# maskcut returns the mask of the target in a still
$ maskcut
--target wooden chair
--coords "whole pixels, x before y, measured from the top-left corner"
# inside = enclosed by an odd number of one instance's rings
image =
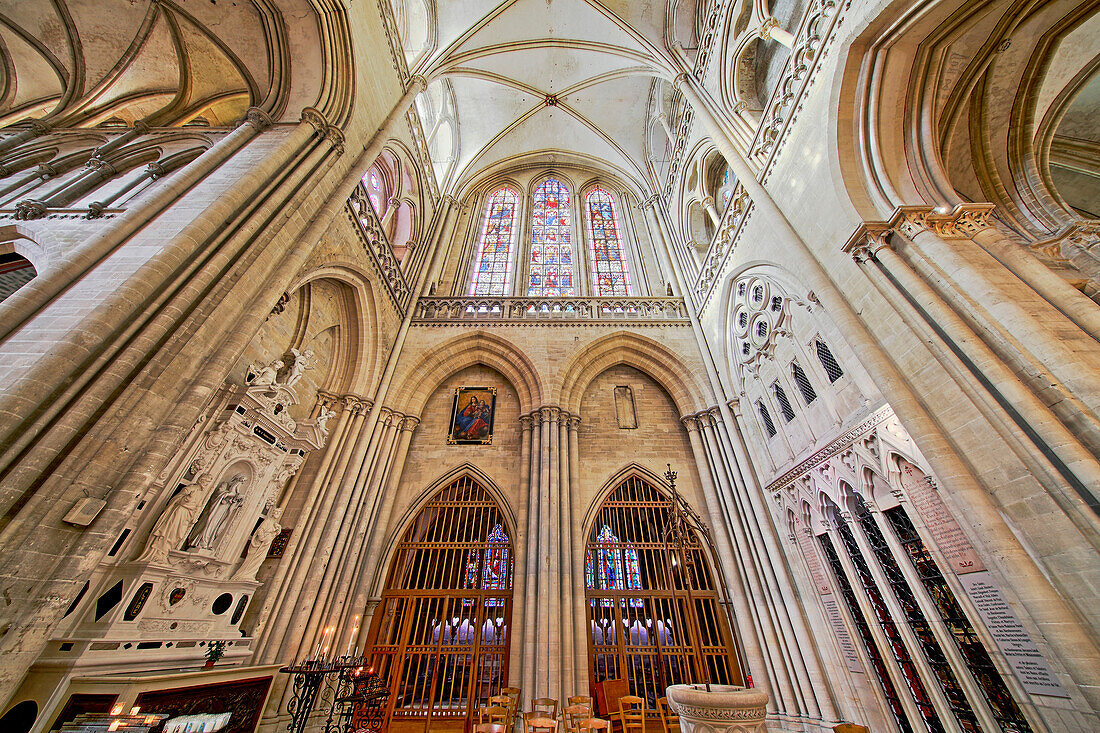
[[[498,707],[512,708],[512,697],[503,694],[499,695],[491,696],[488,701],[488,706],[493,707]]]
[[[509,697],[511,701],[509,707],[511,714],[510,720],[514,722],[515,719],[518,712],[521,695],[521,690],[517,687],[505,687],[500,690],[500,694]]]
[[[578,733],[580,721],[592,718],[592,710],[590,702],[588,703],[579,703],[567,705],[563,710],[563,720],[566,730],[570,733]]]
[[[592,708],[593,702],[593,698],[589,696],[574,696],[567,698],[567,705],[576,705],[585,704]]]
[[[662,697],[657,700],[657,707],[661,718],[663,733],[680,733],[680,726],[679,717],[671,710],[666,697]]]
[[[498,724],[509,726],[512,720],[510,710],[507,706],[494,705],[483,707],[479,709],[479,723]]]
[[[622,696],[619,701],[620,707],[618,715],[621,727],[621,733],[645,733],[645,726],[646,712],[644,699],[633,695]]]
[[[543,712],[532,711],[523,713],[524,727],[525,733],[557,733],[558,722],[552,718],[546,717]]]
[[[532,701],[532,712],[541,717],[556,721],[558,716],[558,700],[551,698],[537,698]]]
[[[582,733],[589,731],[606,731],[610,733],[611,729],[611,725],[610,721],[594,717],[579,721],[578,730]]]

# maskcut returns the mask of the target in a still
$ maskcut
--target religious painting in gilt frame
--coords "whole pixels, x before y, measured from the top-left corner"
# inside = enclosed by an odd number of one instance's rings
[[[448,445],[487,445],[492,443],[493,425],[495,410],[496,389],[492,387],[456,387],[448,439]]]

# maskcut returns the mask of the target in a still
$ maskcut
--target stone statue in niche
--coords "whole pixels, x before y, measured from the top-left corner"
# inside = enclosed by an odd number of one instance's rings
[[[630,386],[615,386],[614,393],[617,424],[620,429],[637,429],[637,422],[633,395]]]
[[[244,501],[242,486],[247,478],[242,474],[236,474],[230,479],[221,483],[214,492],[204,512],[205,517],[195,529],[195,535],[189,549],[212,550],[232,516]]]
[[[144,551],[139,560],[160,563],[166,562],[169,551],[180,547],[187,535],[203,497],[208,490],[212,479],[209,474],[201,474],[191,483],[185,485],[168,503],[151,531]]]
[[[255,575],[266,556],[271,542],[278,536],[282,529],[279,520],[283,511],[281,507],[275,507],[255,531],[249,541],[247,555],[233,575],[231,580],[255,580]]]
[[[299,352],[296,348],[290,348],[291,360],[290,369],[284,382],[285,387],[292,387],[300,381],[304,375],[305,371],[313,368],[314,364],[314,355],[312,349],[307,349],[303,352]]]

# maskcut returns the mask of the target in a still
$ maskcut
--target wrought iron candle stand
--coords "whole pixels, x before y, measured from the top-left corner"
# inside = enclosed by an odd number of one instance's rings
[[[675,482],[678,474],[667,464],[667,470],[665,474],[671,496],[671,501],[662,531],[662,550],[669,589],[676,589],[671,569],[678,565],[680,569],[682,582],[688,607],[693,607],[695,603],[692,592],[695,572],[693,554],[688,548],[695,543],[693,537],[700,538],[715,563],[714,574],[718,584],[719,606],[725,613],[731,634],[737,634],[730,606],[731,598],[722,573],[717,566],[718,556],[709,527],[678,492]],[[741,645],[738,641],[735,645],[739,663],[746,687],[753,686]],[[711,688],[710,672],[704,664],[702,671],[704,677],[703,682],[708,692]],[[673,613],[677,613],[678,606],[673,604]]]
[[[292,675],[292,697],[286,706],[291,718],[286,729],[292,733],[304,733],[308,720],[319,709],[325,716],[323,733],[357,733],[380,730],[383,723],[388,690],[377,674],[368,665],[367,658],[360,656],[344,656],[333,659],[312,659],[282,668],[280,672]]]

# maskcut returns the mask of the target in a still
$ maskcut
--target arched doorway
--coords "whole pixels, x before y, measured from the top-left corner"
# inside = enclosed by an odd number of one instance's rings
[[[373,666],[388,682],[391,693],[388,730],[437,730],[465,728],[479,707],[506,684],[514,556],[509,530],[499,506],[481,484],[466,475],[453,481],[428,501],[407,529],[393,557],[385,589],[373,618],[370,638]]]
[[[667,685],[705,681],[726,684],[744,684],[729,623],[719,603],[719,596],[705,552],[697,537],[685,550],[690,571],[685,573],[677,559],[667,563],[661,536],[671,500],[653,485],[639,477],[628,477],[604,501],[590,530],[585,559],[585,578],[590,678],[592,685],[608,679],[627,679],[632,694],[645,698],[647,709],[654,710]]]

